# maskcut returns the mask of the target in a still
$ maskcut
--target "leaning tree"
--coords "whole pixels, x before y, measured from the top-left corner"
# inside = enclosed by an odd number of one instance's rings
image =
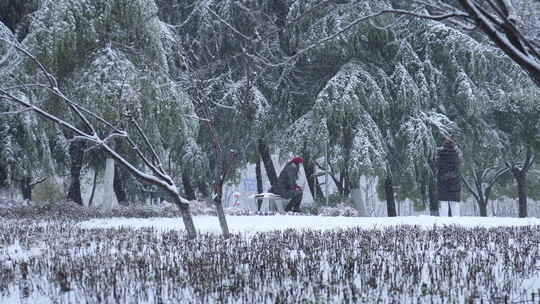
[[[47,68],[25,49],[14,41],[2,39],[2,43],[9,43],[33,61],[39,68],[41,72],[37,74],[35,81],[31,84],[10,85],[0,88],[0,100],[18,105],[21,110],[31,110],[44,119],[52,122],[74,133],[73,141],[84,141],[101,148],[112,158],[123,165],[134,176],[142,182],[157,186],[165,192],[175,205],[179,207],[189,238],[196,238],[196,232],[190,211],[190,202],[181,196],[175,182],[164,169],[158,154],[142,132],[139,134],[145,138],[144,143],[150,152],[150,156],[145,155],[140,145],[133,140],[129,133],[113,124],[104,118],[78,104],[65,95],[58,86],[56,79]],[[84,128],[79,128],[72,122],[65,119],[59,115],[55,115],[45,109],[36,98],[36,89],[41,90],[43,94],[51,94],[56,97],[69,108],[75,118],[81,121]],[[128,141],[148,170],[138,169],[124,157],[116,152],[113,147],[113,142],[120,138]],[[95,125],[105,125],[108,132],[101,135]]]

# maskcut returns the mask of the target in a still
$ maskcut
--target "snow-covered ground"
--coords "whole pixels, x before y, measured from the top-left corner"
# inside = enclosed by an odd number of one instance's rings
[[[215,216],[194,216],[195,227],[203,234],[197,240],[187,241],[181,232],[184,228],[181,218],[100,218],[80,222],[7,220],[0,223],[0,304],[45,303],[245,303],[306,302],[343,303],[355,296],[354,303],[485,303],[503,302],[506,295],[510,303],[529,303],[534,292],[537,300],[540,287],[540,242],[540,218],[480,217],[433,217],[424,215],[400,217],[339,217],[296,215],[231,216],[227,218],[231,232],[242,236],[224,240],[220,236],[219,222]]]
[[[434,226],[455,225],[466,227],[486,227],[540,225],[540,219],[536,218],[479,217],[443,217],[421,216],[393,217],[379,217],[375,218],[363,217],[337,217],[315,216],[275,215],[271,216],[227,216],[229,228],[232,233],[251,233],[290,229],[313,229],[320,230],[339,229],[355,227],[368,228],[386,227],[400,225],[416,225],[422,227],[430,228]],[[142,228],[153,228],[161,230],[184,230],[181,218],[106,218],[104,219],[95,219],[79,223],[82,228],[117,228],[121,227]],[[201,232],[220,233],[218,218],[212,216],[194,216],[195,227]]]

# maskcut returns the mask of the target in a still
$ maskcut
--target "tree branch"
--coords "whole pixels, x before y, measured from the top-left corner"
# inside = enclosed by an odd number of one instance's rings
[[[45,75],[48,81],[50,89],[53,92],[58,96],[66,101],[68,101],[67,97],[60,91],[58,87],[58,83],[56,79],[40,61],[28,51],[16,43],[7,40],[2,38],[0,39],[9,43],[13,44],[15,48],[24,54],[34,62]],[[93,126],[81,112],[80,112],[78,108],[71,103],[67,102],[68,105],[84,123],[92,132],[94,136],[97,136],[97,132],[95,130]]]
[[[130,122],[133,123],[136,128],[136,129],[141,136],[144,140],[145,144],[147,145],[151,152],[154,159],[157,164],[157,168],[159,169],[162,174],[164,174],[162,164],[158,155],[146,134],[145,133],[134,118],[130,115]]]
[[[25,113],[33,110],[31,108],[27,108],[22,110],[16,111],[4,112],[0,112],[0,115],[13,115]],[[1,95],[0,97],[1,99]]]
[[[51,114],[32,104],[14,96],[8,92],[0,88],[0,99],[6,99],[30,109],[34,111],[46,119],[54,122],[72,131],[77,134],[90,140],[98,140],[94,135],[87,134],[69,123],[63,120],[56,116]]]
[[[206,7],[207,12],[208,11],[218,19],[218,20],[224,24],[236,34],[245,40],[249,42],[253,42],[253,40],[245,35],[243,34],[233,26],[230,24],[215,12],[211,9],[208,7]]]
[[[430,6],[441,12],[440,14],[423,14],[406,10],[392,9],[381,11],[384,13],[398,14],[437,21],[447,21],[459,26],[467,30],[473,30],[458,19],[463,18],[466,22],[477,26],[482,31],[509,57],[521,67],[529,76],[538,87],[540,87],[540,52],[535,46],[533,41],[525,38],[519,29],[516,28],[511,17],[511,9],[507,0],[487,0],[481,3],[490,6],[495,13],[490,13],[479,2],[472,0],[457,0],[463,9],[463,11],[442,2],[437,2],[438,6],[425,4],[425,2],[416,0],[415,2]],[[498,20],[492,14],[496,14],[502,20]]]
[[[424,19],[439,21],[441,21],[452,18],[457,17],[467,18],[466,19],[470,18],[468,14],[465,13],[460,11],[456,11],[444,14],[437,15],[423,14],[413,12],[405,10],[401,10],[391,9],[389,10],[384,10],[380,12],[385,13],[390,13],[394,14],[407,15]]]
[[[47,181],[47,177],[42,177],[44,178],[39,179],[36,181],[32,183],[31,182],[29,186],[31,187],[31,188],[45,181],[46,179]]]
[[[461,174],[461,179],[464,183],[466,187],[469,191],[475,198],[478,202],[480,200],[479,196],[474,189],[470,184],[468,180],[462,175]]]

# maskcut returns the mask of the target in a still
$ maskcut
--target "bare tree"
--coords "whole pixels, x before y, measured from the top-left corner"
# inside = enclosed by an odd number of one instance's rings
[[[529,145],[525,146],[525,151],[520,151],[519,155],[520,154],[525,154],[523,162],[508,161],[506,165],[510,172],[511,171],[517,185],[518,199],[518,217],[528,217],[527,191],[528,191],[527,174],[535,163],[536,156]]]
[[[228,154],[222,145],[216,126],[215,116],[210,111],[208,103],[204,101],[201,104],[201,113],[204,117],[202,119],[206,124],[210,134],[215,157],[215,166],[212,199],[215,206],[223,236],[227,239],[230,235],[223,207],[223,187],[231,167],[230,163],[235,154],[235,150],[230,150]]]
[[[480,216],[487,217],[487,208],[489,197],[491,193],[493,187],[500,177],[507,173],[511,169],[507,167],[495,168],[497,167],[490,167],[488,168],[483,168],[479,169],[475,168],[472,168],[471,173],[471,178],[469,179],[462,175],[461,179],[464,183],[467,189],[473,196],[477,202],[480,212]]]
[[[2,39],[6,43],[11,44],[18,50],[23,53],[34,62],[45,76],[47,83],[25,84],[9,87],[0,87],[0,100],[11,102],[20,106],[25,110],[29,109],[43,118],[52,122],[74,133],[73,141],[83,141],[100,147],[117,162],[121,164],[135,177],[141,182],[157,186],[169,196],[174,204],[179,208],[188,237],[196,238],[196,231],[190,211],[190,201],[181,196],[174,180],[164,170],[160,159],[153,146],[133,119],[136,129],[143,138],[152,157],[147,157],[138,144],[131,138],[129,133],[118,128],[108,121],[94,113],[84,108],[70,99],[58,88],[57,81],[45,66],[23,47],[14,42]],[[54,115],[40,106],[14,92],[30,88],[37,88],[54,95],[62,102],[66,104],[76,118],[80,120],[85,128],[79,128],[58,116]],[[139,158],[152,173],[147,173],[137,168],[111,147],[115,138],[122,138],[127,140]],[[109,135],[103,136],[96,131],[96,126],[91,121],[105,125]]]
[[[407,10],[391,9],[382,11],[386,13],[393,13],[449,23],[461,29],[469,31],[479,29],[499,48],[525,71],[538,87],[540,87],[540,45],[533,36],[528,34],[521,25],[509,0],[456,0],[456,4],[450,4],[445,0],[412,0],[418,6],[413,10]]]

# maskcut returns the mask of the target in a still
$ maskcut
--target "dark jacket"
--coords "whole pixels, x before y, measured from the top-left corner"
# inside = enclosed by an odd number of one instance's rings
[[[461,189],[459,167],[459,157],[458,152],[453,142],[445,142],[443,148],[438,151],[437,159],[438,165],[438,195],[440,201],[460,201],[460,196]]]
[[[296,182],[299,172],[299,165],[296,164],[290,160],[282,170],[279,175],[278,179],[278,183],[271,188],[270,192],[286,197],[288,197],[290,192],[295,192],[295,188],[297,187]]]

